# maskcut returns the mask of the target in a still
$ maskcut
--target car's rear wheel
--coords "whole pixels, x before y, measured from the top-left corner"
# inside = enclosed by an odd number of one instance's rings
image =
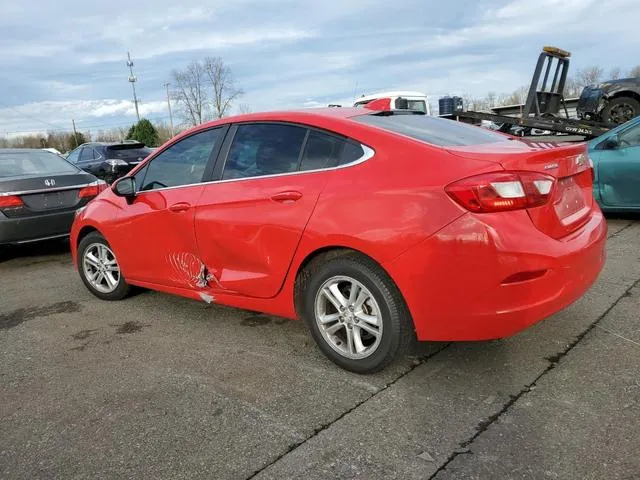
[[[91,232],[80,241],[78,248],[78,270],[85,286],[96,296],[104,300],[119,300],[124,298],[130,293],[130,288],[122,274],[116,256],[105,238],[99,232]]]
[[[602,119],[604,122],[608,122],[616,124],[622,124],[640,115],[640,102],[634,98],[630,97],[618,97],[608,102],[608,103],[602,112]]]
[[[357,373],[371,373],[382,369],[405,352],[414,337],[412,321],[400,292],[386,273],[371,259],[355,253],[347,253],[323,262],[314,262],[302,273],[297,292],[299,307],[317,345],[328,358],[341,367]]]

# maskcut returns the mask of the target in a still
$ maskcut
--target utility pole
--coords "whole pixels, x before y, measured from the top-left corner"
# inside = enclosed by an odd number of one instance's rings
[[[171,135],[173,138],[174,134],[174,130],[172,114],[171,106],[170,102],[169,89],[168,89],[170,84],[166,83],[162,85],[165,87],[168,107],[170,120],[170,129]]]
[[[74,119],[72,119],[72,123],[74,135],[74,140],[75,148],[79,146],[78,144],[78,140],[76,128]]]
[[[136,94],[135,86],[135,82],[137,82],[137,77],[133,73],[133,69],[134,63],[131,59],[129,51],[127,53],[128,58],[127,65],[130,70],[130,75],[128,79],[132,86],[133,91],[133,95],[136,113],[137,119],[139,122],[140,120],[138,105],[138,102]]]

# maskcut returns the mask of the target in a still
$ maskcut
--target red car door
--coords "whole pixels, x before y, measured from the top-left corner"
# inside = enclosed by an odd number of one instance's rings
[[[195,208],[204,188],[202,181],[206,174],[207,166],[211,166],[225,131],[226,126],[199,132],[176,142],[157,155],[141,170],[135,173],[138,194],[130,201],[123,200],[117,224],[108,238],[113,247],[126,277],[131,280],[182,288],[197,288],[202,270],[194,234],[194,224]]]
[[[345,142],[340,138],[291,124],[278,124],[252,123],[232,127],[229,134],[233,136],[223,167],[216,166],[220,181],[207,184],[196,211],[196,236],[201,257],[209,273],[211,289],[228,291],[254,297],[267,298],[275,296],[283,284],[288,269],[307,222],[330,173],[326,168],[335,165]]]

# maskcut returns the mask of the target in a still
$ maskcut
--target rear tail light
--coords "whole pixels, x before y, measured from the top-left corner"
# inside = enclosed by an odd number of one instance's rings
[[[107,184],[102,181],[92,182],[89,186],[82,188],[79,192],[79,198],[89,198],[98,196],[99,194],[107,188]]]
[[[549,200],[555,181],[555,177],[535,172],[496,172],[470,177],[449,185],[444,189],[450,197],[465,208],[473,212],[482,213],[505,211],[531,208],[543,205]]]
[[[0,195],[0,208],[9,208],[20,207],[24,205],[23,202],[19,196],[11,195]]]

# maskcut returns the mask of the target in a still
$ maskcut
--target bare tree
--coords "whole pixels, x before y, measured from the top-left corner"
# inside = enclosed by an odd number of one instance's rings
[[[197,125],[203,123],[207,116],[207,103],[208,99],[205,82],[206,80],[206,73],[201,63],[193,61],[183,70],[175,70],[172,72],[173,82],[175,88],[172,95],[174,100],[181,110],[186,122],[192,125]]]
[[[528,93],[529,87],[523,85],[511,93],[510,95],[502,96],[499,104],[503,106],[510,105],[517,105],[524,104],[526,100]]]
[[[92,135],[92,140],[100,142],[116,142],[120,141],[125,138],[120,133],[119,129],[115,129],[105,130],[99,130],[96,135]]]
[[[494,92],[489,92],[486,97],[486,102],[489,108],[496,106],[497,96],[498,95]]]
[[[578,71],[576,78],[581,87],[587,86],[594,85],[598,84],[601,80],[603,73],[603,69],[598,66],[592,66]]]
[[[564,94],[565,98],[575,97],[579,96],[581,92],[583,87],[577,79],[573,77],[568,77],[565,83]]]
[[[608,78],[614,80],[619,79],[621,75],[621,71],[620,67],[615,67],[613,68],[612,68],[608,76]]]
[[[238,114],[247,114],[252,113],[252,111],[249,105],[245,103],[241,104],[237,107]]]
[[[640,65],[637,65],[631,69],[629,75],[631,77],[640,77]]]
[[[243,94],[242,90],[235,87],[234,80],[231,70],[223,61],[220,57],[208,57],[204,59],[203,69],[209,81],[212,92],[211,105],[213,112],[214,118],[223,118],[228,112],[234,100]]]

